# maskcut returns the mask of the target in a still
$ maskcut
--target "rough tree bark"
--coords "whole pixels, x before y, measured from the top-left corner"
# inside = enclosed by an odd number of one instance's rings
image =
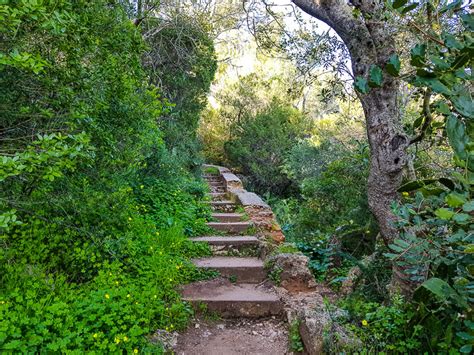
[[[359,95],[365,114],[369,144],[371,153],[368,192],[369,205],[379,224],[384,243],[390,243],[397,234],[392,222],[396,219],[390,208],[390,204],[399,197],[397,191],[400,185],[404,168],[407,162],[406,146],[410,143],[408,139],[399,129],[399,115],[397,107],[398,79],[385,74],[382,88],[372,88],[369,93]],[[351,58],[354,76],[368,77],[370,67],[373,63],[383,69],[390,57],[395,51],[394,41],[386,24],[381,17],[383,10],[383,2],[379,0],[353,0],[350,4],[343,0],[292,0],[294,4],[310,15],[324,22],[336,31],[348,48]],[[355,8],[359,9],[362,15],[357,18],[352,13]]]
[[[408,158],[406,151],[409,141],[408,137],[399,130],[399,111],[397,107],[397,96],[399,88],[399,83],[397,79],[385,74],[383,84],[381,88],[373,88],[366,94],[358,94],[365,114],[368,139],[371,153],[370,162],[370,171],[368,183],[368,200],[370,208],[376,218],[379,225],[382,238],[387,245],[399,234],[392,224],[396,219],[390,208],[391,203],[399,198],[397,191],[401,183],[404,168]],[[384,68],[390,57],[395,51],[395,44],[386,22],[382,18],[384,2],[380,0],[352,0],[348,2],[344,0],[291,0],[294,4],[310,15],[324,22],[334,29],[344,42],[350,53],[354,77],[360,76],[368,78],[370,66],[374,64]],[[410,287],[399,270],[394,270],[394,279],[392,283],[403,291]],[[353,12],[354,8],[360,10],[360,16],[354,17]]]

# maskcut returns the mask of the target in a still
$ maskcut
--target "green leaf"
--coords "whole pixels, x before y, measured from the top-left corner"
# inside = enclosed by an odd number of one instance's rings
[[[408,1],[409,0],[394,0],[394,1],[392,5],[393,8],[396,9],[397,9],[405,5]]]
[[[452,211],[448,209],[444,208],[439,208],[434,212],[436,216],[440,218],[440,219],[447,220],[451,219],[454,215],[455,213]]]
[[[410,192],[434,183],[435,182],[439,180],[435,179],[423,179],[421,180],[417,180],[409,182],[401,186],[398,190],[398,192]]]
[[[452,60],[451,68],[455,69],[460,69],[468,63],[472,57],[472,50],[469,48],[463,48],[453,61]],[[463,69],[462,72],[457,73],[457,75],[463,77],[468,75],[462,74],[464,71]]]
[[[367,94],[369,91],[369,87],[366,79],[360,76],[358,76],[355,81],[354,84],[355,89],[360,92],[364,94]]]
[[[441,94],[449,95],[452,93],[451,92],[447,86],[442,83],[439,79],[435,78],[425,77],[419,76],[417,75],[413,83],[416,86],[421,87],[425,86],[429,87],[434,91]]]
[[[450,98],[456,110],[462,115],[469,118],[474,119],[474,103],[470,95],[470,90],[464,86],[458,83],[453,89]]]
[[[472,14],[468,13],[461,15],[461,18],[466,29],[473,31],[474,31],[474,17]]]
[[[474,254],[474,244],[470,244],[468,245],[464,248],[463,252],[469,254]]]
[[[443,59],[437,56],[430,56],[429,58],[432,63],[435,64],[437,70],[445,70],[450,68],[451,66],[452,65],[448,62],[443,58]]]
[[[462,353],[464,353],[468,354],[472,352],[473,348],[473,346],[469,344],[463,346],[458,350]]]
[[[411,63],[412,65],[417,67],[421,67],[424,65],[426,52],[426,45],[424,44],[418,44],[413,48],[411,50]]]
[[[469,334],[465,332],[459,332],[457,333],[456,334],[456,335],[464,340],[470,340],[474,339],[474,336]]]
[[[418,3],[414,3],[404,8],[403,9],[401,12],[402,15],[405,14],[414,9],[420,4]]]
[[[449,115],[451,112],[449,107],[446,103],[446,102],[440,100],[435,103],[434,107],[436,111],[442,114]]]
[[[370,80],[369,81],[369,86],[374,87],[381,87],[383,82],[383,76],[382,69],[376,65],[371,65],[369,75]]]
[[[469,142],[469,138],[466,133],[464,124],[454,115],[450,115],[446,123],[446,130],[450,144],[452,147],[455,153],[461,160],[465,160],[467,157],[466,147]]]
[[[440,15],[441,14],[445,12],[459,8],[462,4],[463,0],[456,0],[452,2],[439,10]]]
[[[464,213],[459,213],[453,216],[453,220],[457,223],[462,224],[466,224],[470,221],[470,217],[468,214]]]
[[[398,76],[401,68],[401,63],[397,54],[392,54],[390,57],[388,62],[385,68],[388,73],[393,76]]]
[[[464,46],[452,35],[448,33],[443,33],[442,36],[445,46],[451,49],[455,49],[459,50],[463,48]]]
[[[466,212],[470,212],[474,211],[474,200],[470,200],[472,201],[466,202],[463,206],[463,210]]]
[[[415,129],[419,127],[420,125],[421,127],[421,125],[424,120],[424,116],[422,116],[418,117],[414,122],[413,125],[413,129]]]
[[[465,203],[467,202],[466,197],[458,193],[454,192],[453,192],[446,196],[445,200],[446,202],[449,206],[454,208],[459,207]]]
[[[431,292],[438,300],[443,302],[447,302],[451,300],[455,302],[456,305],[464,308],[468,306],[465,300],[447,283],[443,280],[435,277],[427,280],[420,286]]]

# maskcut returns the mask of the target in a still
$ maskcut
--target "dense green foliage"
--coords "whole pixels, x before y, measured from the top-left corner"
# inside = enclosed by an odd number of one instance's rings
[[[307,130],[308,123],[300,112],[290,106],[282,104],[275,100],[271,102],[268,108],[252,117],[243,116],[231,126],[232,137],[225,143],[224,148],[230,162],[234,166],[248,178],[248,182],[256,191],[272,193],[282,195],[291,188],[292,182],[281,170],[285,157],[291,148],[292,144],[304,135]]]
[[[203,232],[209,211],[200,201],[206,189],[165,144],[168,132],[160,129],[159,118],[171,114],[172,106],[160,98],[164,94],[151,85],[148,69],[141,64],[147,48],[140,32],[129,19],[118,1],[4,1],[0,6],[0,85],[1,134],[0,197],[0,319],[0,350],[7,352],[48,352],[73,350],[111,352],[125,351],[136,352],[152,348],[160,352],[160,342],[150,343],[146,337],[158,329],[176,329],[184,326],[192,310],[181,302],[175,286],[199,276],[188,260],[191,256],[207,254],[207,247],[191,244],[186,237]],[[200,103],[212,77],[213,49],[210,45],[197,60],[210,65],[210,69],[195,68],[197,77],[202,69],[205,80],[187,82],[187,87],[198,86],[188,97]],[[198,116],[200,104],[191,113]]]
[[[151,32],[146,38],[147,43],[150,47],[145,56],[145,63],[150,75],[151,82],[158,86],[166,99],[172,102],[172,106],[168,112],[160,118],[160,127],[164,134],[164,141],[175,158],[180,160],[183,165],[194,169],[202,163],[198,155],[200,147],[196,134],[200,114],[207,104],[207,94],[217,68],[213,42],[206,31],[207,25],[180,13],[170,13],[171,20],[163,19],[150,19],[141,25],[146,33]]]

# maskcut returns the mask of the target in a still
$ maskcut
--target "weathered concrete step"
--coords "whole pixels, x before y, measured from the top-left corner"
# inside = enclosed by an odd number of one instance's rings
[[[222,182],[222,177],[217,175],[215,176],[209,176],[204,178],[205,180],[209,182],[211,181],[215,181]]]
[[[189,239],[196,242],[206,242],[210,244],[210,245],[219,246],[237,247],[242,246],[258,245],[258,239],[254,236],[207,236],[203,237],[199,237],[191,238]]]
[[[186,285],[182,291],[183,299],[189,302],[198,308],[200,304],[206,304],[208,311],[216,313],[223,317],[230,318],[242,317],[249,318],[259,318],[273,316],[279,316],[283,314],[283,305],[279,298],[274,293],[267,289],[262,288],[254,284],[233,284],[219,280],[212,280]]]
[[[212,216],[212,218],[216,219],[221,222],[237,222],[242,220],[243,214],[237,213],[213,213]]]
[[[219,271],[222,276],[235,278],[235,281],[241,283],[260,283],[266,279],[266,274],[263,261],[261,259],[254,257],[234,257],[216,256],[207,258],[194,259],[193,262],[198,268],[213,269]]]
[[[240,233],[245,232],[248,228],[252,226],[252,223],[248,221],[240,221],[238,222],[208,222],[207,224],[209,227],[219,231],[222,231],[232,233]]]
[[[226,199],[227,199],[227,194],[224,192],[211,192],[209,195],[211,196],[212,200],[217,201],[222,201]]]
[[[208,181],[208,184],[211,186],[219,187],[223,187],[226,185],[221,181]]]
[[[218,212],[216,211],[228,213],[234,212],[237,206],[233,201],[227,200],[223,200],[221,201],[211,201],[207,202],[210,204],[212,210]]]

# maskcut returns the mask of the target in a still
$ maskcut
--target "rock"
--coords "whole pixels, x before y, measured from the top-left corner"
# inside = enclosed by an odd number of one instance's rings
[[[308,258],[300,253],[285,253],[283,254],[278,254],[267,259],[267,263],[271,265],[270,273],[274,273],[275,277],[281,286],[292,293],[304,292],[315,288],[316,284],[314,277],[308,267]]]
[[[200,328],[200,324],[196,323],[195,326],[196,329]]]
[[[165,350],[170,350],[176,347],[178,339],[178,333],[176,332],[167,332],[169,331],[159,329],[151,336],[150,341],[153,343],[157,344],[161,344]]]
[[[361,341],[349,331],[344,328],[339,324],[333,321],[334,316],[333,312],[340,315],[345,313],[337,309],[331,310],[331,313],[322,306],[311,308],[312,309],[304,308],[298,310],[298,317],[300,322],[299,329],[302,340],[309,355],[313,355],[327,353],[341,353],[339,352],[351,353],[362,347]]]
[[[353,266],[349,271],[346,277],[341,286],[340,293],[343,297],[353,292],[357,285],[357,281],[362,274],[362,271],[359,266]],[[362,263],[367,267],[376,257],[376,252],[370,255],[363,258]]]
[[[218,324],[217,327],[217,329],[221,330],[225,329],[225,325],[223,324]]]
[[[361,276],[362,272],[358,265],[350,269],[345,279],[342,283],[340,291],[341,295],[345,296],[353,292],[356,285],[356,280]]]

